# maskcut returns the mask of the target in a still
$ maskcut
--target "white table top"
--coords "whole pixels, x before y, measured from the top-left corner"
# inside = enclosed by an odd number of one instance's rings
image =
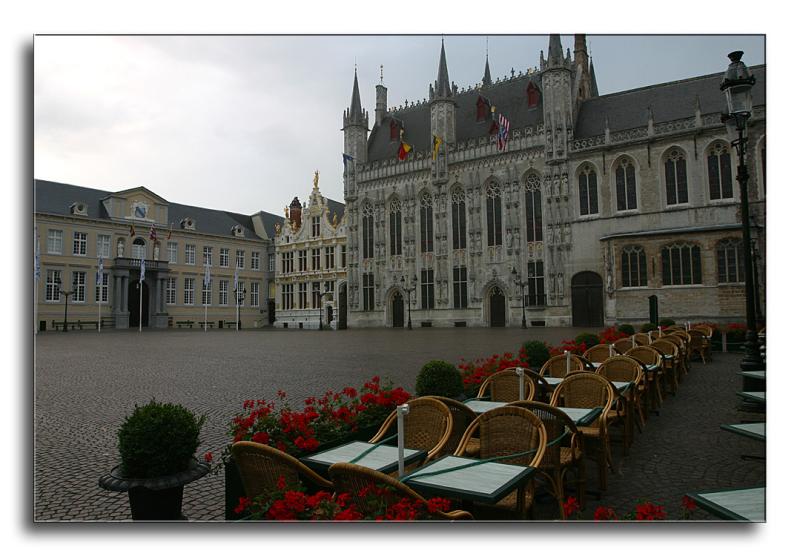
[[[741,423],[743,424],[724,425],[721,427],[725,430],[743,435],[752,438],[756,438],[762,440],[766,440],[766,423]]]
[[[766,380],[766,371],[741,371],[740,375],[753,378]]]
[[[464,403],[468,407],[477,414],[480,414],[491,410],[500,407],[507,405],[507,402],[497,402],[485,400],[470,400]]]
[[[765,392],[761,391],[754,391],[750,392],[737,392],[741,397],[748,400],[752,400],[762,402],[766,402],[766,396]]]
[[[761,522],[765,521],[765,487],[697,493],[689,495],[702,507],[713,514],[726,519],[743,520]]]
[[[350,462],[376,445],[361,441],[355,441],[350,443],[308,456],[301,458],[304,463],[329,466],[335,463]],[[354,463],[375,470],[384,471],[397,469],[398,447],[381,445]],[[404,458],[406,462],[424,458],[425,452],[423,451],[404,448]]]
[[[410,487],[430,492],[434,490],[439,491],[444,495],[466,499],[491,501],[495,502],[515,487],[515,483],[532,473],[532,468],[496,462],[489,462],[435,475],[424,475],[430,473],[475,463],[477,460],[455,456],[446,456],[412,473],[410,477],[405,481]]]
[[[631,383],[629,382],[611,381],[613,385],[618,389],[616,390],[622,391],[630,387]],[[554,386],[559,384],[565,379],[557,377],[545,377],[546,382],[550,385]]]

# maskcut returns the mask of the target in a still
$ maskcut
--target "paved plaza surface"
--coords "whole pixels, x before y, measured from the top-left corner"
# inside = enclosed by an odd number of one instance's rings
[[[419,367],[433,358],[454,362],[517,350],[523,342],[534,338],[554,344],[584,331],[572,328],[468,329],[397,329],[322,331],[304,330],[203,331],[193,330],[42,333],[35,339],[34,514],[35,520],[130,520],[127,494],[102,491],[96,480],[118,463],[116,431],[126,415],[151,399],[182,404],[208,419],[201,432],[200,455],[211,449],[217,455],[227,443],[227,424],[245,399],[273,399],[278,388],[287,392],[288,400],[299,407],[305,397],[360,384],[378,373],[412,392]],[[637,433],[630,454],[623,458],[620,446],[613,447],[619,474],[610,476],[609,489],[601,501],[589,495],[588,517],[598,503],[625,511],[643,496],[665,504],[670,517],[678,517],[681,494],[692,490],[765,485],[765,462],[740,459],[740,454],[764,455],[764,445],[720,430],[719,425],[762,416],[738,412],[738,355],[716,353],[713,364],[696,363],[681,385],[676,398],[667,398],[659,416],[650,417],[642,434]],[[224,482],[222,473],[204,477],[184,488],[184,513],[189,520],[224,520]]]

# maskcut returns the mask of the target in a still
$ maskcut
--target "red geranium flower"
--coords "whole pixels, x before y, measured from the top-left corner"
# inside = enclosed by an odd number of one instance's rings
[[[613,509],[606,507],[600,506],[595,510],[594,517],[594,521],[611,520],[616,520],[617,517]]]
[[[695,501],[688,496],[684,495],[682,499],[682,507],[688,512],[694,512],[697,508]]]
[[[269,442],[269,434],[263,431],[255,432],[252,437],[252,441],[257,443],[266,444]]]
[[[213,459],[213,453],[210,451],[209,451],[204,454],[204,460],[208,463],[210,463]]]
[[[572,514],[580,510],[580,507],[576,498],[570,495],[567,500],[567,501],[563,503],[563,507],[565,518],[569,518]]]
[[[636,520],[662,520],[666,519],[666,514],[662,506],[657,505],[651,502],[645,502],[636,506],[635,510],[636,516]]]
[[[239,514],[247,510],[251,503],[250,499],[246,497],[239,497],[239,503],[234,510],[235,514]]]

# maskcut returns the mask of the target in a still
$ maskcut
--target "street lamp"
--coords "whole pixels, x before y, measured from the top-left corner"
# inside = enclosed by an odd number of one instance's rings
[[[410,281],[410,287],[406,287],[405,277],[403,276],[400,281],[401,285],[401,289],[405,292],[408,303],[408,320],[407,327],[410,331],[412,329],[411,314],[411,293],[415,292],[417,284],[417,278],[415,274]]]
[[[522,324],[521,329],[527,329],[526,316],[526,290],[529,286],[528,282],[519,278],[515,267],[512,268],[512,282],[522,289],[522,308],[523,312],[522,319]]]
[[[749,202],[747,184],[749,177],[746,164],[747,122],[752,112],[752,100],[751,89],[755,82],[755,78],[741,59],[744,52],[736,51],[727,55],[731,61],[720,86],[725,95],[728,113],[723,113],[720,120],[727,125],[729,135],[738,155],[737,180],[740,185],[743,257],[744,261],[747,330],[745,340],[745,355],[740,365],[743,371],[764,370],[758,347],[757,340],[755,316],[755,304],[753,263],[752,259]]]
[[[240,309],[246,296],[247,291],[244,287],[241,292],[237,289],[236,291],[237,314],[236,331],[240,330]]]
[[[63,332],[67,332],[67,312],[69,296],[70,297],[76,292],[72,291],[67,291],[62,288],[62,283],[59,278],[56,282],[60,294],[64,295],[65,299],[65,309],[63,327]]]

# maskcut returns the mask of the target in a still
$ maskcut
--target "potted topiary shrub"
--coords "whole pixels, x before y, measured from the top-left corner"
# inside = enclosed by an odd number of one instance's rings
[[[655,324],[655,323],[649,322],[648,323],[644,323],[640,328],[641,333],[646,333],[650,331],[653,331],[658,329],[658,325]]]
[[[659,326],[660,326],[664,328],[675,325],[675,321],[672,319],[668,318],[664,318],[659,321]]]
[[[635,332],[635,330],[633,326],[629,324],[622,324],[617,327],[617,330],[629,336],[633,335]]]
[[[461,375],[454,365],[440,360],[432,360],[424,365],[417,376],[416,383],[416,392],[417,396],[435,395],[456,399],[463,397],[464,393],[464,387]]]
[[[585,344],[587,349],[592,347],[600,343],[600,339],[598,335],[591,333],[582,333],[577,335],[575,339],[575,344]]]
[[[199,432],[205,420],[204,416],[197,417],[181,405],[153,401],[143,406],[136,406],[132,414],[128,416],[118,430],[118,438],[121,463],[98,481],[101,487],[108,490],[128,493],[133,520],[171,520],[182,519],[181,509],[184,485],[204,476],[210,469],[208,464],[197,461],[194,456],[199,444]]]
[[[538,371],[550,357],[549,349],[545,343],[540,341],[529,341],[524,343],[521,350],[525,354],[521,356],[526,360],[528,367],[532,370]]]

